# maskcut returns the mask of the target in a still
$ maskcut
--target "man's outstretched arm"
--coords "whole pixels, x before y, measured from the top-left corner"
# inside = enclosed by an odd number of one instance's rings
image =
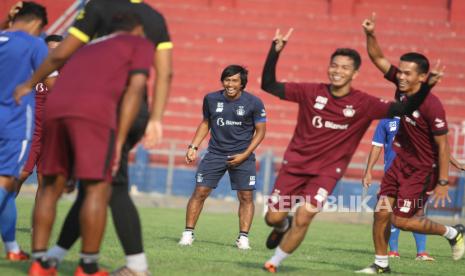
[[[271,94],[279,97],[284,99],[284,83],[276,82],[276,65],[279,57],[279,53],[281,52],[289,38],[293,30],[292,27],[284,37],[280,34],[279,29],[277,30],[274,38],[269,52],[267,56],[262,74],[262,80],[261,89]]]
[[[384,74],[386,74],[391,66],[391,63],[385,58],[383,53],[377,41],[375,34],[375,20],[377,14],[373,13],[370,19],[365,19],[362,24],[365,32],[366,36],[367,51],[371,60],[380,71]]]

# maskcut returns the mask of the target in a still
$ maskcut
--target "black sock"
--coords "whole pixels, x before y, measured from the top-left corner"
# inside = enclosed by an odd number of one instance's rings
[[[83,251],[80,255],[80,259],[79,266],[83,269],[84,273],[88,274],[92,274],[98,272],[98,253],[83,253]]]

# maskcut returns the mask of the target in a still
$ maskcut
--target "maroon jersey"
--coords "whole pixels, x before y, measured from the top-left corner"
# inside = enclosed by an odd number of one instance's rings
[[[35,119],[34,136],[39,135],[40,135],[42,128],[42,117],[44,110],[45,104],[47,97],[49,91],[47,86],[43,83],[38,83],[35,88]]]
[[[438,164],[438,150],[437,145],[434,140],[434,135],[440,135],[447,134],[448,130],[445,111],[439,99],[430,92],[420,107],[411,114],[407,116],[402,116],[399,129],[394,142],[394,149],[399,157],[400,157],[408,163],[417,168],[424,169],[429,169]],[[398,70],[394,65],[384,77],[397,85],[396,75]],[[397,89],[395,98],[401,101],[406,101],[406,96],[401,93]]]
[[[117,121],[117,108],[120,98],[124,91],[130,74],[135,73],[143,73],[148,74],[153,58],[153,44],[144,38],[126,34],[115,34],[95,40],[76,52],[60,71],[60,76],[57,80],[46,103],[45,120],[67,117],[81,118],[99,123],[116,129]]]
[[[327,84],[307,83],[285,83],[285,99],[299,104],[299,109],[297,123],[294,134],[284,156],[283,168],[293,174],[308,174],[330,176],[338,179],[342,177],[360,141],[372,120],[386,117],[391,103],[357,90],[352,89],[346,96],[337,98],[332,95]]]

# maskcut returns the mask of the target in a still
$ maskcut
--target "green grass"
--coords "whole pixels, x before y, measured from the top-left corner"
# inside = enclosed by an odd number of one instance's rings
[[[152,272],[157,275],[265,275],[260,266],[274,253],[265,248],[264,241],[269,231],[261,217],[256,217],[250,236],[252,249],[247,252],[241,252],[233,246],[238,230],[236,213],[220,214],[203,213],[196,229],[196,240],[191,248],[178,247],[177,243],[184,226],[184,209],[139,208],[142,217],[145,246]],[[369,265],[373,260],[373,249],[371,239],[371,225],[333,223],[317,220],[311,227],[304,242],[298,250],[284,262],[279,271],[284,274],[301,275],[352,275],[353,271]],[[438,261],[427,263],[414,261],[415,251],[413,236],[409,233],[401,233],[400,242],[401,259],[391,261],[391,267],[394,272],[404,275],[461,275],[465,268],[465,259],[454,263],[450,256],[450,247],[442,237],[429,237],[428,242],[428,250]],[[101,253],[101,266],[109,270],[113,270],[124,264],[124,257],[110,219]],[[30,251],[30,217],[33,200],[19,198],[18,203],[19,216],[17,238],[23,248]],[[29,263],[11,263],[1,259],[0,264],[0,275],[11,275],[26,274]],[[77,244],[59,268],[60,275],[72,275],[77,263],[79,244]],[[70,205],[69,201],[61,201],[52,241],[55,241],[59,228]]]

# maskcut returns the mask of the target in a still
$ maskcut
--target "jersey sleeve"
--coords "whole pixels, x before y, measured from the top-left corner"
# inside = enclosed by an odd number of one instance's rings
[[[267,121],[266,117],[266,113],[265,108],[263,102],[259,99],[257,98],[254,106],[253,115],[254,123],[263,123]]]
[[[203,100],[203,119],[205,120],[209,120],[210,116],[210,114],[208,100],[207,96],[205,96]]]
[[[31,59],[32,57],[32,66],[34,71],[38,69],[39,67],[43,62],[47,56],[48,54],[48,50],[47,46],[44,42],[40,40],[37,44],[36,48],[35,46]]]
[[[386,133],[386,129],[384,125],[384,121],[382,120],[381,119],[378,123],[372,139],[372,145],[380,147],[384,147],[384,142],[385,144],[387,134]]]
[[[396,76],[398,71],[398,68],[396,66],[392,65],[391,66],[388,71],[384,76],[384,78],[393,83],[397,86],[397,80]]]
[[[153,45],[147,40],[142,38],[134,41],[135,47],[133,52],[133,56],[131,60],[131,66],[130,73],[143,73],[148,75],[149,73],[153,58]]]
[[[158,24],[159,31],[156,33],[158,34],[156,38],[155,45],[157,51],[160,50],[172,49],[173,48],[173,44],[171,40],[166,22],[163,16],[161,16],[161,21],[159,25]]]
[[[448,133],[448,125],[447,123],[445,111],[443,106],[439,100],[440,99],[434,98],[428,105],[426,109],[423,114],[430,127],[433,134],[436,135],[442,135]]]
[[[93,0],[87,3],[84,8],[79,12],[73,25],[67,32],[72,35],[84,43],[88,43],[91,39],[96,33],[99,25],[102,19],[100,14],[101,5],[99,1]]]
[[[389,109],[392,103],[392,102],[379,98],[366,94],[365,95],[366,99],[366,103],[365,104],[367,108],[366,112],[366,116],[367,116],[373,120],[378,119],[382,119],[387,117]]]
[[[284,99],[290,101],[300,103],[304,101],[310,94],[310,93],[314,92],[316,87],[319,84],[313,83],[285,83],[284,90]]]

